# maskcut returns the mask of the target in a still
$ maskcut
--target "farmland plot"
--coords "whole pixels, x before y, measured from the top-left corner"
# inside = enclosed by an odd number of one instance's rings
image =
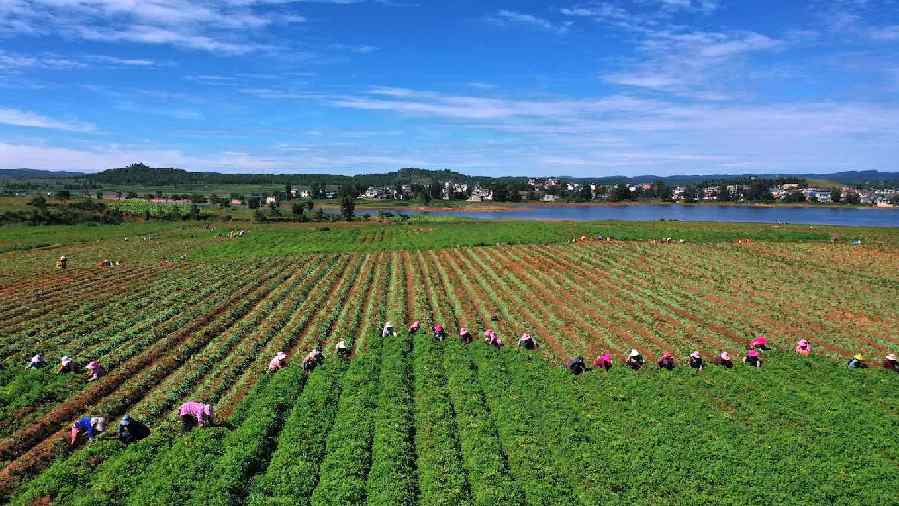
[[[87,267],[34,278],[5,273],[0,291],[0,489],[16,505],[41,499],[56,504],[560,504],[692,502],[841,502],[888,503],[896,501],[899,419],[894,397],[899,376],[882,370],[847,371],[841,360],[858,352],[874,357],[899,350],[899,259],[894,252],[824,243],[672,244],[608,241],[423,250],[405,230],[339,231],[341,241],[364,240],[360,253],[299,254],[285,237],[270,258],[197,260],[167,265],[144,259],[117,271]],[[649,360],[672,350],[680,363],[695,349],[708,358],[725,349],[738,357],[750,339],[763,332],[773,344],[762,369],[629,371],[619,365],[630,348],[639,348]],[[127,448],[109,438],[72,450],[60,441],[75,416],[98,413],[114,420],[127,413],[151,424],[153,435]],[[34,351],[42,351],[51,363],[67,353],[80,362],[98,358],[109,370],[99,381],[22,368]],[[214,404],[221,426],[180,434],[174,414],[180,403],[191,398]],[[574,378],[559,366],[572,355],[593,356],[611,352],[617,367]],[[325,350],[325,363],[307,376],[298,364],[315,345]],[[815,356],[805,359],[789,352],[798,338],[811,339]],[[267,362],[278,350],[289,354],[289,367],[267,374]],[[534,352],[516,349],[515,340],[527,331],[542,345]],[[488,328],[498,332],[506,346],[490,348],[479,338]],[[429,331],[434,322],[447,327],[447,341],[435,341]],[[333,348],[341,338],[352,348],[351,358],[340,359]],[[476,342],[465,346],[457,335],[460,327],[470,328]],[[213,251],[229,252],[240,244],[217,242]],[[386,321],[394,322],[395,335],[380,333]],[[406,331],[415,319],[423,323],[419,333]]]

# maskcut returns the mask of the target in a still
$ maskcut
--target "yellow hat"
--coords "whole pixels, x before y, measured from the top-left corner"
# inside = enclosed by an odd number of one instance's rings
[[[857,354],[853,357],[855,360],[862,361],[864,360],[864,358],[861,354]]]

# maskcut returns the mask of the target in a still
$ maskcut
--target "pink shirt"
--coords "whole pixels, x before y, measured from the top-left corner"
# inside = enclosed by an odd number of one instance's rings
[[[282,367],[282,359],[278,357],[274,357],[270,362],[269,367],[270,370],[274,370],[278,369]]]
[[[179,416],[193,416],[201,426],[204,424],[206,419],[211,419],[213,415],[213,409],[211,405],[201,403],[194,401],[190,401],[181,405],[179,412]]]
[[[86,367],[91,373],[93,378],[97,378],[105,372],[101,364],[96,361],[91,361]]]

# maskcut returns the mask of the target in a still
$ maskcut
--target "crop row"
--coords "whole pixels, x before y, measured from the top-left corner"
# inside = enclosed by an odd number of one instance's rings
[[[307,380],[305,388],[289,414],[265,473],[257,478],[250,492],[248,500],[249,504],[297,503],[308,502],[318,482],[320,464],[325,454],[327,435],[334,420],[341,390],[341,379],[346,367],[345,361],[333,358],[314,370]],[[353,268],[348,269],[347,277],[328,302],[328,308],[324,312],[326,319],[320,323],[316,341],[323,344],[331,335],[335,321],[343,317],[343,323],[351,313],[357,326],[364,320],[365,316],[362,310],[366,297],[355,296],[352,305],[347,304],[348,293],[362,267],[358,261]]]
[[[415,383],[416,435],[415,443],[418,454],[419,491],[421,503],[430,505],[453,504],[470,504],[472,499],[458,435],[457,424],[448,388],[446,375],[441,358],[441,350],[430,334],[430,324],[439,322],[439,315],[430,296],[429,285],[420,255],[413,253],[416,285],[422,289],[416,292],[416,313],[423,316],[424,328],[413,337],[413,367]],[[448,334],[449,340],[454,338],[453,334]]]
[[[182,272],[171,276],[165,276],[143,288],[111,302],[82,304],[74,313],[54,314],[51,318],[31,320],[31,326],[18,333],[10,334],[0,355],[5,359],[12,357],[20,361],[25,359],[36,351],[40,351],[49,357],[67,346],[72,339],[102,330],[115,331],[125,328],[136,319],[147,317],[142,312],[155,312],[179,306],[179,302],[189,295],[196,295],[191,291],[200,288],[202,276],[185,277]],[[204,268],[201,272],[217,279],[228,271],[213,271]],[[79,351],[84,348],[83,343],[72,344],[72,348]]]
[[[464,464],[467,471],[473,498],[476,504],[524,504],[524,497],[509,468],[506,453],[499,438],[492,413],[487,405],[483,388],[477,377],[476,367],[463,344],[457,339],[451,339],[446,342],[444,353],[444,364],[448,379],[448,387],[456,417]],[[466,314],[460,301],[455,297],[453,281],[447,275],[445,265],[431,252],[424,264],[428,276],[432,299],[437,301],[440,318],[452,322],[455,328],[468,327],[470,331],[479,335],[488,329],[484,319],[476,317],[471,322],[470,312]]]
[[[132,315],[132,319],[123,319],[121,324],[95,332],[88,332],[84,330],[72,330],[72,335],[82,335],[76,340],[65,340],[65,344],[53,346],[51,342],[42,342],[41,350],[45,352],[48,359],[53,356],[67,353],[75,359],[76,363],[84,363],[89,360],[99,359],[108,370],[113,370],[125,360],[142,350],[144,346],[151,344],[155,334],[148,332],[164,324],[172,324],[174,319],[185,316],[180,305],[157,311],[140,312],[143,302],[137,302],[127,314]],[[9,419],[9,425],[2,425],[4,433],[31,422],[34,418],[60,400],[52,389],[56,381],[30,386],[28,392],[19,390],[18,399],[32,399],[24,409],[20,410],[14,419]],[[34,372],[16,368],[15,381],[31,384],[34,377]],[[222,281],[203,288],[199,294],[201,298],[222,286]],[[87,383],[80,374],[71,379],[81,388]],[[183,301],[188,297],[198,295],[178,292]],[[66,348],[79,351],[75,353],[66,352]],[[136,342],[141,344],[133,345],[136,338],[141,338]],[[169,326],[173,331],[177,326]]]
[[[341,393],[333,424],[327,437],[326,452],[319,469],[319,480],[311,496],[312,504],[358,504],[365,501],[367,476],[371,463],[371,447],[373,435],[373,415],[377,400],[378,390],[377,378],[380,372],[380,352],[382,338],[369,339],[365,350],[356,345],[356,354],[340,381]],[[383,297],[368,315],[369,320],[383,322],[386,314],[386,295],[394,265],[382,254],[377,262],[388,265],[378,280],[379,285],[370,286],[369,291]],[[361,316],[361,310],[356,313]]]
[[[780,274],[758,277],[751,289],[732,287],[694,272],[694,260],[686,255],[675,264],[668,259],[661,259],[660,263],[675,275],[689,280],[690,290],[727,309],[740,308],[742,312],[757,313],[761,321],[772,326],[791,340],[801,337],[820,337],[835,346],[830,352],[842,355],[860,345],[882,351],[899,343],[895,338],[884,332],[890,325],[859,325],[854,321],[839,320],[829,321],[825,314],[832,312],[836,302],[839,307],[860,312],[889,314],[895,311],[895,289],[888,295],[889,289],[867,285],[854,286],[849,277],[841,283],[838,279],[815,277],[798,273],[780,273],[784,268],[765,263],[750,271],[744,266],[750,261],[731,257],[734,252],[728,251],[725,257],[713,248],[708,255],[707,267],[713,276],[725,275],[734,280],[743,279],[755,272],[771,272]],[[863,303],[868,309],[854,309]],[[779,341],[782,345],[789,346],[792,342]],[[773,283],[766,278],[773,277]],[[796,286],[802,280],[802,285]]]
[[[253,444],[250,440],[253,434],[270,433],[273,437],[282,424],[282,406],[285,410],[289,404],[270,404],[260,410],[253,408],[247,411],[239,429],[226,435],[222,444],[226,446],[227,450],[214,452],[206,457],[210,462],[207,467],[188,468],[178,475],[167,475],[163,473],[153,475],[128,494],[128,502],[132,504],[165,504],[192,496],[194,488],[199,484],[203,487],[219,487],[221,493],[240,497],[246,493],[245,480],[204,483],[203,476],[218,465],[224,476],[233,477],[249,471],[261,464],[261,458],[270,452],[263,439]],[[266,398],[273,402],[277,402],[276,397],[267,395],[271,387],[280,392],[279,382],[271,382],[267,380],[259,385],[256,402],[264,402]],[[258,315],[268,315],[273,308],[267,308],[263,305],[259,307]],[[252,318],[244,321],[248,330],[252,330],[254,323]],[[272,302],[282,300],[282,294],[278,293],[269,298]],[[247,463],[247,468],[237,466],[242,462]],[[177,452],[177,444],[168,452]],[[298,271],[292,277],[300,275],[303,271]],[[287,318],[288,313],[282,313],[282,318]],[[147,472],[153,473],[152,465]]]
[[[1,315],[2,331],[6,333],[15,333],[31,326],[32,322],[48,314],[61,314],[70,309],[76,308],[85,301],[106,301],[116,297],[126,296],[137,288],[159,275],[159,269],[155,267],[142,267],[118,272],[105,278],[101,281],[84,285],[78,284],[72,290],[62,290],[47,296],[38,297],[30,301],[21,301]]]
[[[408,506],[416,503],[416,484],[414,434],[414,420],[412,390],[413,379],[411,373],[411,337],[405,332],[404,323],[408,323],[414,316],[408,309],[407,299],[411,299],[414,294],[410,292],[410,279],[413,293],[415,288],[412,272],[407,268],[405,256],[393,255],[392,259],[395,263],[394,276],[398,281],[392,287],[387,319],[398,325],[398,335],[383,340],[381,354],[380,374],[378,381],[380,388],[376,402],[371,454],[372,459],[367,478],[366,499],[368,504],[390,506]]]
[[[228,301],[216,307],[212,312],[201,316],[127,361],[78,395],[58,406],[41,420],[7,438],[0,446],[0,454],[16,456],[16,460],[0,471],[0,482],[11,484],[11,479],[46,463],[52,455],[53,438],[45,439],[56,431],[61,435],[63,424],[102,399],[104,403],[94,406],[110,416],[119,414],[180,365],[181,358],[199,349],[220,332],[245,314],[269,289],[264,285],[284,270],[281,268],[260,277],[231,296]],[[114,396],[106,397],[114,392]],[[42,441],[41,445],[33,446]]]
[[[497,352],[477,343],[469,349],[490,410],[493,414],[498,434],[505,449],[510,467],[529,504],[574,503],[572,492],[577,486],[560,467],[567,442],[564,430],[543,431],[539,428],[546,425],[564,424],[564,420],[546,420],[554,414],[539,402],[547,395],[552,395],[547,390],[546,379],[532,374],[533,365],[545,363],[534,356],[515,353],[508,349]],[[485,322],[487,307],[493,307],[499,316],[495,330],[504,336],[513,336],[526,331],[533,331],[534,319],[527,316],[531,310],[495,280],[490,280],[473,269],[469,258],[462,255],[441,255],[442,264],[450,276],[456,300],[468,300],[469,311]],[[548,335],[549,330],[542,326],[541,335]],[[504,298],[497,297],[497,293],[505,294]]]
[[[166,432],[174,429],[173,424],[162,422],[149,438],[120,452],[118,447],[102,453],[102,463],[97,467],[87,488],[69,486],[81,472],[84,459],[80,457],[78,452],[67,460],[57,462],[29,486],[19,497],[26,499],[40,496],[69,497],[75,495],[73,502],[113,504],[122,502],[142,481],[117,479],[117,475],[124,469],[143,474],[153,463],[158,455],[165,453],[175,441]],[[313,308],[320,302],[323,285],[317,284],[317,280],[333,270],[335,257],[317,266],[315,273],[306,277],[305,287],[287,294],[292,306],[297,300],[302,299],[314,288],[318,294],[310,301],[303,300],[309,312],[297,312],[289,323],[279,330],[284,342],[297,338],[291,332],[302,330],[314,312]],[[255,411],[253,397],[256,392],[267,388],[269,376],[265,375],[252,389],[252,393],[242,405],[242,416],[234,416],[234,422],[238,423]],[[153,422],[152,415],[160,410],[145,413],[146,408],[131,412],[143,420]],[[258,377],[258,368],[255,372],[247,370],[244,375]],[[217,395],[213,393],[205,397],[214,402]],[[332,276],[332,282],[337,280],[338,276]],[[90,452],[89,447],[81,452]],[[239,357],[246,360],[251,357]]]

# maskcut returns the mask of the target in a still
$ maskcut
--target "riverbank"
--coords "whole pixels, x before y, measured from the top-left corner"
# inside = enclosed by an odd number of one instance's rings
[[[357,210],[380,210],[398,212],[406,210],[416,212],[495,212],[524,211],[544,209],[585,208],[618,208],[640,206],[665,206],[689,208],[694,207],[721,207],[775,209],[897,209],[895,208],[878,208],[872,206],[829,204],[793,203],[706,202],[685,203],[656,200],[609,202],[603,201],[581,202],[480,202],[452,201],[439,204],[424,205],[400,201],[357,201],[356,206]],[[339,201],[320,201],[319,205],[326,209],[339,207]]]

